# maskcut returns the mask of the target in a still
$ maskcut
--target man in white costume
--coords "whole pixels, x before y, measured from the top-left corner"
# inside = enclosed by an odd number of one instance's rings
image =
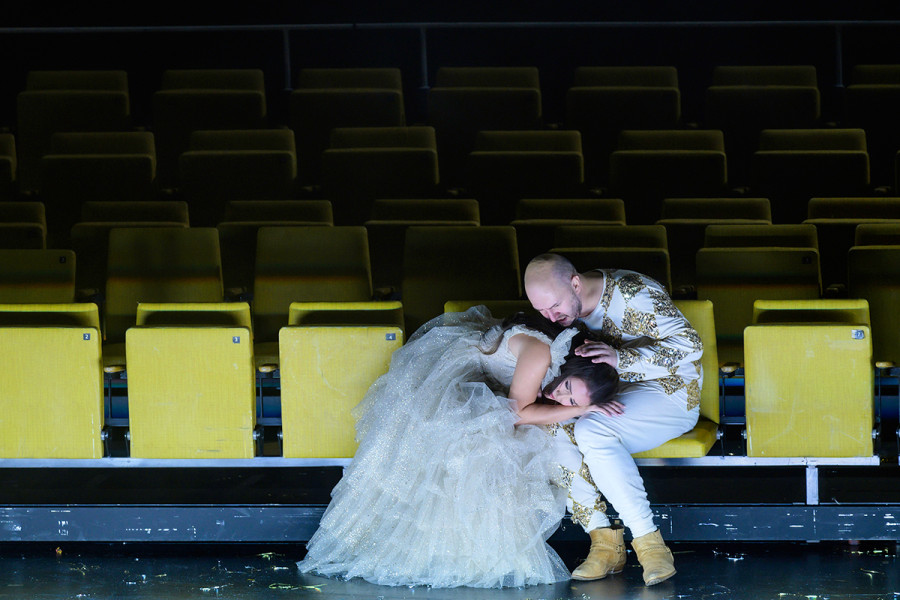
[[[574,521],[580,524],[591,537],[590,556],[572,573],[573,578],[583,580],[599,579],[624,569],[626,557],[622,528],[613,528],[605,513],[604,497],[612,503],[633,538],[632,545],[641,564],[646,585],[659,583],[675,575],[674,561],[654,521],[641,476],[631,455],[654,448],[692,429],[698,420],[702,376],[701,359],[703,347],[700,337],[674,305],[663,287],[652,279],[632,271],[607,269],[578,273],[568,260],[556,254],[544,254],[532,259],[525,271],[525,291],[533,307],[549,320],[568,326],[579,320],[589,331],[590,340],[574,352],[592,358],[595,363],[606,362],[618,370],[620,381],[618,400],[624,405],[624,414],[609,416],[595,412],[551,428],[557,442],[563,474],[561,479],[569,491],[568,507]],[[567,391],[562,384],[552,397],[565,404]]]

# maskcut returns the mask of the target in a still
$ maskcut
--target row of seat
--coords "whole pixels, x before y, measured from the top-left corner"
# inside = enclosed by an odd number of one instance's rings
[[[257,452],[253,330],[247,303],[201,303],[197,304],[139,304],[136,324],[127,333],[130,456],[138,458],[251,459]],[[747,456],[872,456],[871,432],[874,419],[870,332],[865,301],[757,302],[754,325],[747,329]],[[96,304],[4,304],[0,306],[0,331],[4,392],[0,397],[0,458],[103,458],[104,414],[99,319]],[[281,423],[284,457],[330,459],[351,457],[356,449],[351,411],[379,375],[387,370],[391,353],[403,343],[401,303],[292,304],[290,321],[279,334]],[[704,343],[704,377],[700,420],[694,430],[638,457],[705,457],[717,439],[720,401],[713,306],[709,301],[679,301],[677,305],[696,328]],[[475,302],[447,302],[447,310],[462,310]],[[516,303],[492,303],[498,317]]]
[[[821,224],[829,232],[827,256],[843,262],[847,280],[824,290],[816,225],[777,225],[733,219],[718,224],[686,219],[646,227],[525,218],[509,226],[477,226],[477,222],[372,220],[367,227],[306,225],[272,227],[256,222],[223,223],[219,229],[137,223],[121,228],[119,223],[82,224],[81,230],[95,252],[86,251],[77,258],[89,268],[76,270],[74,251],[10,250],[0,252],[0,300],[7,302],[72,302],[76,296],[76,280],[97,284],[79,296],[103,301],[106,342],[110,343],[105,359],[112,365],[126,361],[121,345],[139,302],[220,302],[228,298],[251,299],[258,339],[272,342],[285,322],[290,301],[367,301],[379,296],[401,298],[406,306],[406,329],[410,332],[439,313],[447,298],[520,299],[523,263],[539,252],[556,251],[569,257],[579,270],[626,267],[660,280],[677,297],[692,296],[712,300],[719,307],[716,318],[721,356],[728,361],[743,361],[743,329],[751,323],[754,300],[833,297],[866,298],[871,306],[877,360],[896,363],[900,357],[893,298],[900,281],[900,223],[862,223],[838,219]],[[672,282],[672,256],[678,256],[693,273],[693,289],[676,289]],[[703,243],[691,256],[684,249],[700,231]],[[684,246],[670,246],[666,228],[685,239]],[[372,287],[375,272],[382,281],[393,285],[381,290]],[[223,269],[223,254],[237,259]],[[269,354],[264,362],[278,364],[277,355]],[[589,207],[604,200],[584,201]],[[522,257],[523,246],[534,250]],[[227,290],[225,282],[241,284]]]
[[[695,254],[703,246],[706,226],[717,224],[772,224],[771,203],[766,198],[663,198],[657,225],[665,226],[665,236],[649,241],[634,233],[604,234],[587,229],[558,229],[562,227],[625,225],[626,203],[615,198],[522,199],[516,202],[512,220],[507,223],[515,227],[521,268],[534,256],[553,247],[602,245],[608,247],[645,245],[669,250],[672,274],[655,271],[673,292],[696,283]],[[398,287],[401,279],[403,232],[408,225],[480,225],[484,211],[477,200],[460,198],[428,199],[374,199],[366,221],[375,288]],[[251,288],[257,229],[269,225],[333,225],[332,204],[328,201],[305,200],[299,201],[232,201],[225,204],[223,216],[218,225],[226,288]],[[187,226],[195,220],[185,201],[139,202],[83,202],[79,221],[70,229],[67,246],[80,255],[78,288],[102,288],[109,229],[116,227],[153,226]],[[857,224],[897,222],[900,218],[900,199],[894,197],[842,198],[812,198],[806,206],[804,223],[816,225],[817,237],[809,245],[820,249],[823,285],[846,284],[846,253],[853,244]],[[41,202],[0,202],[0,248],[47,248],[45,208]],[[764,244],[765,230],[757,230],[761,239],[746,245]]]
[[[429,96],[428,124],[436,129],[445,183],[457,186],[463,179],[467,159],[479,131],[542,129],[538,69],[525,67],[505,68],[441,68]],[[630,129],[666,129],[680,127],[680,99],[674,67],[585,67],[576,72],[575,85],[569,90],[567,128],[583,133],[588,182],[595,185],[607,182],[608,156],[620,131]],[[127,75],[121,71],[77,72],[31,72],[18,99],[17,125],[20,190],[40,188],[39,160],[49,149],[51,134],[62,131],[122,131],[131,127]],[[330,131],[337,127],[405,126],[406,122],[401,75],[398,69],[302,69],[291,97],[290,129],[296,134],[301,180],[317,184],[321,179],[321,153],[328,147]],[[814,67],[790,66],[782,67],[718,67],[709,91],[707,127],[723,130],[732,155],[731,180],[737,184],[747,181],[746,160],[755,149],[760,130],[771,128],[807,128],[819,126],[819,94]],[[154,98],[153,130],[157,137],[160,182],[172,186],[176,180],[178,157],[188,149],[191,131],[209,129],[258,129],[268,125],[263,71],[248,69],[167,71]],[[876,139],[879,166],[888,150],[891,158],[900,148],[890,117],[880,106],[891,106],[890,88],[898,78],[890,66],[872,67],[862,65],[858,70],[861,83],[848,89],[864,88],[848,106],[859,107],[859,116],[847,117],[846,125],[862,127]]]
[[[764,130],[760,136],[760,149],[754,155],[755,176],[750,189],[734,190],[728,180],[724,138],[720,130],[623,131],[610,158],[611,181],[605,190],[587,190],[580,133],[573,131],[483,131],[478,133],[474,151],[469,154],[465,188],[454,192],[479,199],[484,223],[504,224],[513,218],[516,200],[529,197],[576,198],[591,194],[625,199],[633,223],[651,223],[659,218],[663,198],[744,195],[770,197],[776,222],[795,223],[806,218],[806,202],[813,196],[864,196],[872,193],[865,133],[861,130],[823,129],[815,130]],[[361,224],[370,214],[373,200],[380,198],[435,198],[449,195],[441,182],[436,134],[432,127],[339,128],[332,131],[330,146],[322,155],[323,196],[332,201],[338,224]],[[297,157],[292,133],[287,130],[193,131],[190,149],[180,155],[180,197],[190,205],[194,225],[213,225],[220,221],[227,201],[297,198]],[[76,220],[79,206],[86,201],[147,200],[161,197],[155,174],[156,157],[153,134],[146,132],[122,133],[57,133],[51,137],[51,153],[40,159],[45,180],[39,196],[53,215],[52,230],[63,240]]]

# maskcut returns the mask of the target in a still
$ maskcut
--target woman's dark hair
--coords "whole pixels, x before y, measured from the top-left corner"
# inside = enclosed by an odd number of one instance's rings
[[[565,362],[561,365],[559,375],[550,382],[542,391],[546,394],[552,393],[567,377],[577,377],[584,382],[587,388],[590,400],[590,404],[600,406],[614,399],[617,390],[619,377],[617,372],[611,365],[604,363],[593,363],[591,357],[577,356],[570,354]],[[577,347],[573,339],[573,348]]]
[[[500,324],[499,330],[493,328],[487,332],[496,337],[487,349],[482,349],[482,352],[489,355],[495,353],[499,347],[504,333],[515,325],[524,325],[546,335],[552,340],[556,338],[565,328],[538,315],[534,314],[527,314],[523,312],[519,312],[507,318]]]

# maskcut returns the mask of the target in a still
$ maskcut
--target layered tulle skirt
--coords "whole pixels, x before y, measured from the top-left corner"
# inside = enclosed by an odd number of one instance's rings
[[[470,311],[433,320],[394,354],[388,373],[378,379],[356,410],[359,450],[332,494],[332,500],[308,546],[307,557],[298,564],[300,571],[347,578],[360,577],[376,584],[393,585],[499,587],[549,583],[569,578],[569,572],[545,540],[554,532],[565,512],[565,493],[550,483],[558,469],[548,435],[538,426],[513,426],[517,419],[506,398],[488,387],[479,349],[482,333],[494,322],[485,312]]]

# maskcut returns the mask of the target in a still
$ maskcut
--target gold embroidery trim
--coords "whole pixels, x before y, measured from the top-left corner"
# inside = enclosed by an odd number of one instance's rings
[[[627,308],[625,311],[622,323],[622,328],[625,333],[636,337],[645,336],[658,339],[659,335],[655,316],[653,313],[649,313]]]

